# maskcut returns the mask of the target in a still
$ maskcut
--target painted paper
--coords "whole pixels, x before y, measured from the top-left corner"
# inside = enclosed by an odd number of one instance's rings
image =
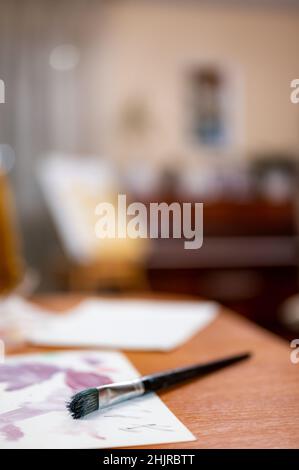
[[[194,440],[194,436],[188,430],[170,411],[154,393],[91,414],[80,420],[73,420],[66,408],[66,403],[72,395],[82,389],[135,378],[138,374],[123,354],[116,352],[96,352],[88,351],[39,354],[15,357],[7,360],[4,364],[0,364],[0,448],[103,448],[133,446]]]

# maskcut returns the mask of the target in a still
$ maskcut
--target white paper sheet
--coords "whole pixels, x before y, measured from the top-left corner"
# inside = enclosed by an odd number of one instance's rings
[[[87,300],[67,313],[58,317],[48,316],[44,322],[39,322],[36,327],[31,327],[27,333],[27,339],[34,343],[57,346],[81,346],[115,348],[130,350],[153,350],[168,351],[181,345],[199,331],[205,327],[214,319],[217,314],[219,307],[216,303],[208,302],[178,302],[127,300]]]
[[[180,422],[154,393],[91,414],[80,420],[73,420],[64,405],[71,395],[82,389],[114,381],[120,381],[135,378],[138,374],[122,353],[112,352],[93,352],[89,351],[30,355],[13,358],[0,365],[0,448],[105,448],[188,441],[195,439],[191,432]]]

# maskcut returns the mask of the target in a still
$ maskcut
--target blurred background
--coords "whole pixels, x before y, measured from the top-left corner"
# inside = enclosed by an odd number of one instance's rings
[[[5,103],[0,105],[0,290],[4,294],[17,286],[25,292],[141,292],[148,291],[187,294],[214,299],[280,335],[291,338],[299,324],[297,293],[299,256],[298,243],[299,214],[298,209],[299,105],[292,104],[290,82],[299,76],[299,1],[110,0],[0,0],[0,78],[5,84]],[[99,201],[114,200],[116,193],[126,193],[129,200],[144,202],[204,202],[204,244],[200,250],[184,250],[182,239],[160,239],[141,243],[130,239],[112,242],[95,240],[95,207]]]

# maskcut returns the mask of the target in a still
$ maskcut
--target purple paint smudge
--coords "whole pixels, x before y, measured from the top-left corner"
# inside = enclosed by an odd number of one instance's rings
[[[95,357],[86,357],[83,359],[86,364],[91,365],[93,366],[98,365],[102,363],[102,360],[99,359]]]
[[[56,374],[62,372],[64,373],[64,383],[73,391],[77,391],[86,388],[107,384],[112,382],[111,378],[105,375],[92,372],[82,372],[69,368],[63,368],[41,363],[19,363],[21,364],[0,365],[0,383],[7,383],[5,391],[14,391],[23,389],[35,384],[44,382],[50,379]],[[24,433],[16,423],[38,416],[52,412],[65,411],[65,402],[69,395],[66,389],[61,389],[58,394],[56,390],[44,402],[36,403],[25,403],[19,408],[0,414],[0,431],[8,441],[16,441],[23,437]],[[85,430],[92,436],[101,439],[105,439],[93,430]]]
[[[9,424],[1,428],[1,431],[4,435],[7,441],[16,441],[23,437],[24,435],[20,428],[12,424]]]
[[[20,427],[16,425],[16,422],[25,420],[36,416],[45,414],[45,410],[39,410],[32,408],[28,406],[24,406],[11,411],[0,414],[0,433],[4,434],[5,437],[8,441],[20,439],[24,435]]]
[[[76,390],[81,390],[85,388],[95,387],[106,384],[111,383],[111,379],[107,376],[94,373],[78,372],[71,369],[67,369],[65,376],[65,382],[71,389]]]
[[[6,391],[10,391],[19,390],[30,386],[37,383],[41,383],[51,378],[55,374],[61,370],[57,367],[45,364],[31,363],[22,363],[24,364],[12,365],[0,365],[0,383],[7,383]]]
[[[37,383],[41,383],[53,377],[57,373],[62,372],[66,372],[65,379],[65,383],[73,390],[78,390],[89,387],[93,387],[106,384],[111,383],[111,379],[108,376],[99,374],[92,372],[79,372],[71,368],[67,369],[49,365],[47,364],[27,363],[16,365],[0,365],[0,383],[7,383],[6,391],[21,390]]]

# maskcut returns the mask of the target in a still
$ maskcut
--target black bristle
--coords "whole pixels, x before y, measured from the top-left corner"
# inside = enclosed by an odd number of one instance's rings
[[[97,388],[89,388],[78,393],[72,397],[70,402],[67,403],[67,408],[71,414],[74,419],[79,419],[92,412],[98,410],[99,406],[99,392]]]

